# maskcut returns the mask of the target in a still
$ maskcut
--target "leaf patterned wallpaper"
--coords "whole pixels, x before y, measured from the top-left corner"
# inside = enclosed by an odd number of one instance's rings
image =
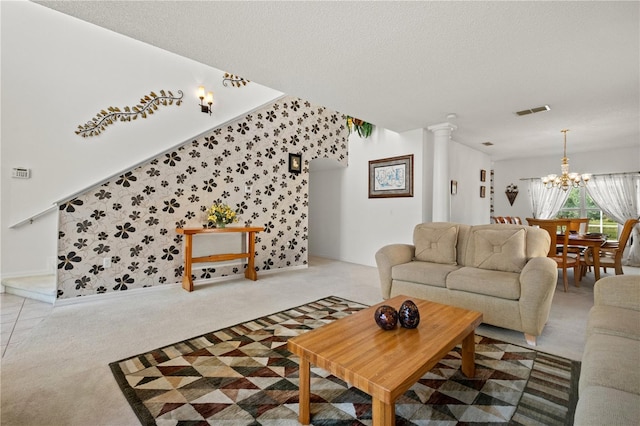
[[[63,299],[180,282],[183,272],[183,236],[176,234],[175,227],[203,226],[206,208],[216,201],[227,203],[238,212],[241,224],[264,227],[265,231],[257,234],[255,266],[258,271],[307,264],[308,233],[309,161],[315,158],[330,158],[346,165],[348,158],[348,135],[343,114],[291,97],[285,97],[156,158],[104,184],[60,205],[58,252],[58,298]],[[199,280],[245,273],[239,265],[214,266],[193,271],[193,280]],[[288,173],[288,153],[301,153],[304,165],[301,174]],[[103,268],[103,258],[111,258],[111,267]],[[245,194],[245,185],[253,186],[250,194]]]

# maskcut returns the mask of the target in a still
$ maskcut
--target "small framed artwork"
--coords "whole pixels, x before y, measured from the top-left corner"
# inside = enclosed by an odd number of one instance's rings
[[[485,186],[481,186],[480,189],[480,198],[485,198],[486,196],[486,188]]]
[[[481,182],[485,182],[486,180],[486,170],[482,169],[480,171],[480,180]]]
[[[413,197],[413,154],[402,156],[382,159],[369,161],[369,175],[368,198],[374,198],[403,197]]]
[[[289,153],[289,171],[290,173],[299,174],[303,168],[301,167],[302,163],[301,154],[299,154]]]
[[[455,180],[451,180],[451,184],[450,191],[451,195],[456,195],[457,193],[457,181]]]

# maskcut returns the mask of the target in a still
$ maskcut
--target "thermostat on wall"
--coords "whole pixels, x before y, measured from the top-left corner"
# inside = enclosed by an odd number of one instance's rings
[[[15,178],[27,179],[30,178],[30,169],[18,167],[12,169],[12,177]]]

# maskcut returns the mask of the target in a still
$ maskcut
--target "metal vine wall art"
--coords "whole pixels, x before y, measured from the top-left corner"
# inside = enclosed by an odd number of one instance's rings
[[[223,79],[223,84],[226,88],[227,84],[227,81],[231,82],[231,85],[235,87],[239,87],[246,86],[246,84],[250,82],[250,81],[238,76],[228,73],[225,72]]]
[[[79,125],[75,133],[83,137],[96,136],[100,134],[108,125],[113,124],[118,121],[127,122],[132,120],[136,120],[138,116],[145,118],[150,115],[161,105],[167,106],[175,103],[178,107],[182,102],[183,92],[178,90],[179,96],[174,96],[172,92],[161,90],[159,95],[153,92],[141,98],[138,105],[132,107],[126,106],[122,110],[117,107],[110,107],[97,113],[93,119],[82,125]]]

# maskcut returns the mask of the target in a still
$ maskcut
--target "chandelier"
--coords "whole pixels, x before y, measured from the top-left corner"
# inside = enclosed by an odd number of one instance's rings
[[[542,177],[542,182],[546,188],[559,188],[565,191],[571,188],[577,188],[586,185],[591,176],[589,174],[569,173],[569,164],[566,152],[566,133],[570,130],[566,129],[560,130],[564,135],[564,153],[561,166],[561,175],[552,174]]]

